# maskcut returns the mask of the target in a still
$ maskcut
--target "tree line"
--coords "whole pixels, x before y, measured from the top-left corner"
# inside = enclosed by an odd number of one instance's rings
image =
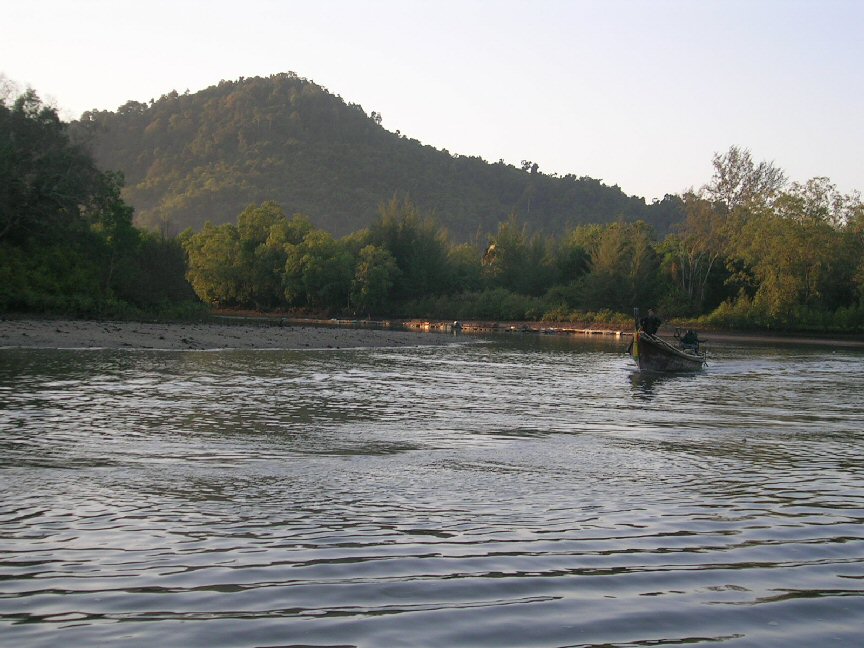
[[[469,243],[451,243],[445,230],[408,200],[395,198],[382,205],[377,219],[369,227],[337,239],[301,214],[287,215],[276,203],[268,202],[243,210],[235,224],[207,225],[197,234],[188,229],[181,237],[188,258],[190,283],[203,300],[216,306],[279,310],[297,308],[359,316],[391,315],[407,317],[518,320],[616,319],[625,322],[633,306],[654,306],[668,316],[728,327],[839,330],[860,330],[864,324],[864,208],[859,194],[841,195],[826,177],[792,184],[773,163],[755,163],[749,151],[735,147],[713,158],[714,175],[705,186],[679,197],[685,218],[662,240],[643,221],[576,226],[558,237],[533,233],[514,214],[489,236]]]
[[[235,223],[206,224],[198,231],[186,230],[178,238],[135,228],[132,209],[122,198],[123,176],[99,170],[87,148],[32,90],[15,97],[0,95],[0,312],[49,312],[95,316],[198,312],[202,305],[331,315],[513,320],[626,320],[633,306],[655,306],[665,315],[730,327],[864,331],[864,207],[859,193],[841,194],[827,177],[789,183],[782,170],[767,162],[755,163],[748,150],[735,147],[714,157],[714,175],[703,187],[667,198],[683,216],[670,233],[660,236],[644,221],[577,225],[556,236],[532,230],[515,212],[489,234],[454,243],[441,223],[405,197],[384,202],[371,225],[340,237],[318,227],[303,213],[288,213],[274,201],[253,204],[240,212]]]
[[[68,125],[60,120],[55,109],[45,105],[34,91],[30,90],[13,99],[8,92],[0,97],[0,312],[50,312],[93,316],[182,311],[201,308],[184,275],[186,270],[185,254],[179,241],[138,229],[132,225],[133,209],[121,199],[122,175],[98,170],[88,151],[69,137]]]

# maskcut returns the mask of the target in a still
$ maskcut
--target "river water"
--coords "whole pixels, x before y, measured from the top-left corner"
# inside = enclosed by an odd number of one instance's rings
[[[429,348],[190,352],[0,349],[0,643],[4,646],[569,646],[644,646],[715,643],[725,646],[852,646],[864,642],[864,357],[860,350],[712,344],[709,368],[695,375],[651,379],[638,376],[618,341],[515,335]]]

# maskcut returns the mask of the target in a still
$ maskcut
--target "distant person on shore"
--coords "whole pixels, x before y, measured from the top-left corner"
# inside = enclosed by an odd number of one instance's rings
[[[662,321],[656,314],[653,308],[649,308],[647,316],[642,318],[640,321],[640,326],[641,330],[650,335],[656,335],[662,322]]]

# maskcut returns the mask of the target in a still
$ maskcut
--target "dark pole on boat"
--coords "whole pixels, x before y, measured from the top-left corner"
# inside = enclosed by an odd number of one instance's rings
[[[634,330],[638,330],[639,326],[639,308],[635,306],[634,311]]]

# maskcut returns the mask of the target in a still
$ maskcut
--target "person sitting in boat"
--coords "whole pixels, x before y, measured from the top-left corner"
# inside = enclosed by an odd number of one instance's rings
[[[656,314],[653,308],[650,308],[646,317],[641,318],[640,323],[640,329],[644,332],[651,335],[656,335],[662,321]]]
[[[688,329],[680,339],[682,347],[686,350],[691,350],[698,353],[700,341],[696,332],[692,329]]]

